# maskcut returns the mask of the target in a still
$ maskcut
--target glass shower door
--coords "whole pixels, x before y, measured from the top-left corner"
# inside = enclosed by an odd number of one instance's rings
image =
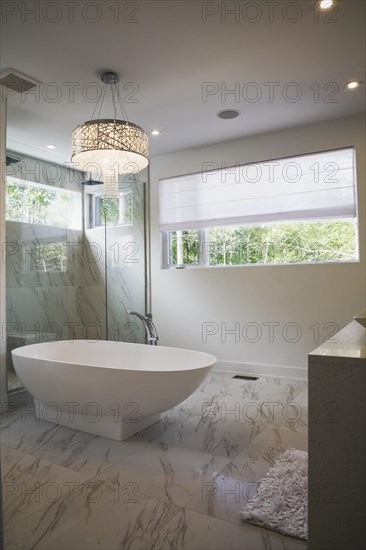
[[[139,343],[145,343],[145,330],[141,323],[136,317],[129,315],[129,311],[134,310],[145,314],[146,302],[145,232],[145,178],[140,173],[138,178],[126,177],[120,185],[119,198],[119,216],[118,223],[106,225],[106,259],[107,271],[106,284],[107,306],[107,318],[109,339],[114,340]]]
[[[120,179],[118,201],[105,200],[103,186],[85,186],[86,222],[86,244],[94,253],[95,263],[85,265],[85,281],[95,281],[94,314],[89,317],[89,324],[94,319],[101,328],[100,335],[108,340],[145,343],[145,332],[137,319],[128,314],[128,310],[136,310],[145,314],[146,288],[145,245],[145,192],[146,172],[138,177],[125,177]]]
[[[18,163],[10,165],[7,170],[5,203],[6,201],[6,248],[5,252],[6,270],[6,360],[8,392],[18,390],[22,385],[14,370],[10,351],[18,347],[35,343],[66,339],[70,333],[70,325],[77,328],[75,312],[70,306],[73,302],[72,298],[80,281],[80,271],[77,260],[77,252],[81,242],[82,232],[82,196],[77,184],[72,183],[73,177],[69,170],[53,167],[58,175],[57,179],[48,166],[48,177],[44,177],[44,162],[30,157],[22,157]],[[27,179],[26,174],[34,174]]]

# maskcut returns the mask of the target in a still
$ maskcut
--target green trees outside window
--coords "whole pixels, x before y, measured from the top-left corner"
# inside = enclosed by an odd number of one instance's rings
[[[263,264],[310,263],[353,261],[358,259],[357,242],[357,225],[355,220],[343,220],[293,222],[287,222],[249,226],[230,226],[210,228],[203,230],[192,230],[169,233],[169,266],[185,265],[227,266],[234,265]]]
[[[40,225],[47,225],[51,227],[67,228],[68,210],[72,202],[71,194],[58,188],[55,191],[32,184],[7,182],[6,187],[6,220],[25,224]],[[66,243],[52,238],[52,242],[34,239],[30,242],[25,243],[29,252],[26,256],[27,260],[21,264],[25,272],[61,272],[67,270],[67,247]]]

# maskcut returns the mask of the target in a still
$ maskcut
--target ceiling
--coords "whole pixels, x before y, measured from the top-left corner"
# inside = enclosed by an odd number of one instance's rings
[[[197,146],[365,112],[365,2],[361,0],[338,0],[337,13],[325,14],[314,10],[314,1],[240,2],[202,2],[198,0],[140,0],[129,2],[111,0],[79,2],[5,2],[4,5],[15,4],[2,16],[1,71],[12,67],[42,82],[38,94],[8,94],[8,148],[51,161],[61,162],[70,161],[70,134],[76,126],[91,118],[96,90],[103,70],[115,70],[121,77],[120,89],[129,120],[140,125],[147,131],[159,128],[161,135],[150,138],[151,156]],[[241,115],[234,120],[221,120],[216,115],[219,110],[235,108]],[[345,89],[344,84],[351,79],[363,80],[363,85],[353,92]],[[107,100],[100,116],[107,119],[113,116],[112,103]],[[51,152],[44,147],[54,143],[58,148]],[[231,8],[237,8],[236,15],[226,12]],[[36,14],[28,12],[36,5]]]

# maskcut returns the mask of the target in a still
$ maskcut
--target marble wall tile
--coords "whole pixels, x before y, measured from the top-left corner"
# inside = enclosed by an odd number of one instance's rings
[[[12,222],[7,222],[7,236],[8,246],[18,244],[18,252],[7,256],[7,330],[9,335],[14,341],[12,347],[44,341],[50,341],[68,338],[70,333],[70,323],[74,324],[77,337],[82,337],[82,330],[83,322],[78,313],[76,296],[78,288],[82,288],[81,268],[79,260],[82,237],[81,231]],[[67,267],[65,272],[27,272],[22,259],[24,254],[21,250],[22,245],[51,231],[56,232],[56,237],[68,243],[69,249]],[[46,235],[48,240],[52,243],[52,234]]]
[[[7,221],[6,226],[6,262],[7,284],[8,288],[51,286],[66,286],[76,284],[77,278],[81,276],[80,261],[82,249],[82,232],[65,228],[53,227],[49,226]],[[67,244],[65,271],[35,271],[32,261],[39,255],[39,242],[56,248],[63,243]]]

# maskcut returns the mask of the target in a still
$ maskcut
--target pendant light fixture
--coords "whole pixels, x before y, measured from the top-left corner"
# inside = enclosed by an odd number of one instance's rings
[[[102,81],[105,86],[97,103],[91,119],[75,129],[72,134],[72,162],[77,163],[79,168],[85,171],[100,171],[104,184],[104,194],[106,199],[116,200],[118,196],[118,183],[120,174],[136,174],[146,167],[149,161],[149,151],[148,136],[141,127],[128,121],[123,105],[120,98],[118,89],[119,77],[116,73],[108,72],[103,74]],[[100,115],[106,91],[110,86],[114,111],[114,119],[92,119],[98,108],[98,117]],[[116,104],[120,106],[124,120],[117,120],[116,115]]]

